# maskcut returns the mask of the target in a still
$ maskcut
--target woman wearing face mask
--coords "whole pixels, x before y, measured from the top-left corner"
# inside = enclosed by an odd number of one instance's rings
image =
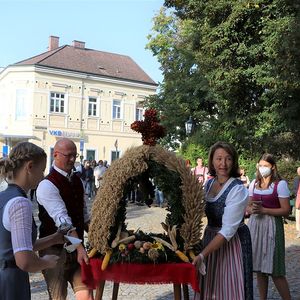
[[[289,198],[290,192],[286,181],[282,180],[278,173],[276,163],[274,157],[270,154],[265,153],[260,159],[257,166],[256,179],[252,181],[249,187],[249,204],[246,211],[251,214],[248,224],[250,230],[252,242],[253,262],[253,271],[257,273],[257,280],[260,299],[267,299],[268,283],[268,277],[271,276],[276,287],[282,299],[288,300],[291,299],[289,288],[285,275],[285,252],[284,237],[283,216],[288,216],[290,209]]]

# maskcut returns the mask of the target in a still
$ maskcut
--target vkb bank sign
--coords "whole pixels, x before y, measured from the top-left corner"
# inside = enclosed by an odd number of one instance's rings
[[[49,130],[50,135],[52,135],[58,137],[76,138],[80,138],[80,133],[78,132],[71,132],[59,130]]]

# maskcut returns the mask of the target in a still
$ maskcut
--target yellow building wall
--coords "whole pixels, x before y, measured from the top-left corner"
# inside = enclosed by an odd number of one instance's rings
[[[111,163],[112,151],[116,151],[115,144],[117,139],[120,157],[128,148],[142,144],[140,135],[130,130],[130,124],[135,121],[135,109],[138,103],[145,97],[155,93],[155,87],[111,80],[107,82],[99,78],[86,77],[82,78],[75,74],[57,74],[36,70],[32,67],[15,67],[0,73],[0,105],[4,108],[0,110],[0,156],[2,147],[8,140],[2,137],[5,133],[29,137],[24,140],[28,140],[44,148],[49,157],[48,169],[51,162],[50,158],[51,150],[58,139],[64,136],[72,139],[77,146],[78,152],[86,158],[88,150],[95,151],[95,160],[104,159]],[[28,118],[24,120],[15,120],[16,89],[26,89],[28,98]],[[50,113],[50,92],[65,93],[65,113]],[[97,98],[98,103],[99,115],[91,117],[88,116],[88,101],[89,97]],[[122,119],[112,120],[112,106],[113,100],[121,100]],[[80,151],[80,140],[84,141],[84,150]],[[19,140],[11,138],[10,145],[12,146]]]

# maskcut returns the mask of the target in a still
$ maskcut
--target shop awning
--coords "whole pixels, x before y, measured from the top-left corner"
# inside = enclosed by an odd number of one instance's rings
[[[33,135],[29,135],[15,134],[17,135],[13,134],[0,134],[0,138],[4,139],[7,138],[18,140],[27,139],[37,139],[37,137]]]

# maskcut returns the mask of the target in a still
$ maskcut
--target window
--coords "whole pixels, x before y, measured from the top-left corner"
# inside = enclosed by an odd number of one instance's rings
[[[50,97],[50,112],[53,113],[64,113],[65,111],[65,94],[61,93],[59,93],[51,92]]]
[[[27,90],[16,90],[16,99],[15,116],[15,120],[25,120],[28,115],[28,95]]]
[[[120,119],[121,117],[121,101],[119,100],[113,100],[113,119]]]
[[[111,151],[111,161],[117,160],[120,156],[120,151]]]
[[[95,159],[96,155],[96,151],[94,150],[86,150],[86,159],[90,161],[96,160]]]
[[[143,116],[144,112],[143,108],[140,107],[136,107],[136,115],[135,120],[138,121],[143,120]]]
[[[97,98],[93,97],[89,97],[88,102],[88,116],[95,117],[97,116]]]

